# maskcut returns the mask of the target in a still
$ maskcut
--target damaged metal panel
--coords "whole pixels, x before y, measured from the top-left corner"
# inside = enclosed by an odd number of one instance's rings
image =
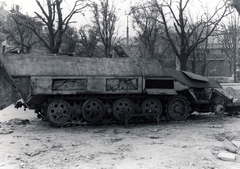
[[[191,73],[192,72],[181,71],[190,78],[194,80],[196,80],[208,82],[208,79],[206,77]]]
[[[193,88],[221,88],[221,85],[217,82],[213,80],[209,79],[206,79],[209,81],[206,81],[204,77],[199,79],[197,75],[193,77],[194,76],[189,77],[190,74],[187,75],[181,71],[177,71],[173,69],[166,69],[169,75],[173,77],[175,79],[183,84]],[[199,80],[196,80],[197,79]]]
[[[48,95],[52,94],[52,77],[40,76],[32,76],[31,79],[31,88],[30,95],[40,95],[40,94],[44,95]]]
[[[131,93],[135,91],[131,90],[124,90],[128,87],[125,88],[124,84],[127,84],[125,83],[119,83],[121,82],[116,79],[118,78],[103,76],[94,77],[92,76],[90,77],[88,77],[87,92],[87,93],[104,94],[110,94],[115,93],[113,94],[122,93]],[[129,79],[126,77],[122,77],[118,79]],[[122,88],[123,86],[124,88]],[[121,86],[118,86],[119,85]]]
[[[6,70],[2,64],[0,59],[0,110],[1,110],[5,108],[14,103],[21,98],[17,90],[16,86],[13,81],[11,77]]]
[[[17,77],[19,76],[15,77],[16,76],[12,77],[13,80],[16,85],[16,86],[18,90],[21,94],[23,100],[26,101],[27,98],[29,94],[30,90],[30,78],[29,76],[25,76]]]
[[[106,79],[106,91],[112,91],[110,92],[121,91],[125,91],[138,90],[138,78],[113,78],[111,79]]]
[[[73,91],[76,92],[83,92],[87,90],[87,78],[82,79],[72,78],[64,78],[66,79],[62,78],[64,79],[53,79],[52,82],[52,91],[58,92],[62,93],[60,92],[67,92],[72,93]]]
[[[96,77],[90,76],[83,77],[79,78],[75,77],[56,77],[48,76],[50,77],[44,76],[35,76],[31,77],[31,90],[30,95],[44,95],[67,94],[84,94],[89,93],[87,94],[96,93],[100,94],[109,93],[141,93],[142,91],[142,78],[123,77],[121,78],[112,78],[101,76]]]
[[[55,78],[57,77],[35,76],[33,77],[31,77],[31,95],[38,95],[45,94],[43,95],[62,94],[73,94],[82,93],[86,91],[87,91],[87,78],[77,78],[61,77]]]

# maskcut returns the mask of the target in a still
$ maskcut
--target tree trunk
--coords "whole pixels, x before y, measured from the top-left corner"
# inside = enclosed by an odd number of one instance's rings
[[[105,46],[105,57],[108,57],[106,58],[110,57],[109,52],[109,47],[107,46]]]
[[[187,57],[181,57],[180,59],[179,57],[180,63],[180,69],[184,71],[187,71]]]
[[[206,71],[207,65],[207,60],[206,55],[207,55],[205,51],[203,58],[203,63],[201,73],[202,76],[204,76]]]
[[[195,73],[196,71],[196,54],[194,50],[192,56],[193,56],[192,67],[192,72]]]
[[[237,77],[236,74],[237,76],[236,67],[236,53],[235,51],[234,58],[233,68],[234,78],[234,83],[238,82],[237,81]]]

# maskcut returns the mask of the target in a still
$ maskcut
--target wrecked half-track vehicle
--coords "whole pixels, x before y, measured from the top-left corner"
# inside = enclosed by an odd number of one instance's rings
[[[92,58],[61,56],[50,55],[46,56],[33,54],[26,55],[2,54],[0,57],[0,111],[14,102],[17,108],[23,106],[29,109],[33,109],[42,120],[47,120],[52,125],[61,126],[67,124],[104,123],[119,123],[130,120],[134,121],[137,120],[147,121],[163,119],[172,120],[176,121],[185,119],[195,111],[202,112],[211,112],[222,113],[228,111],[235,111],[240,108],[239,105],[233,104],[232,100],[223,94],[223,90],[221,86],[218,82],[205,77],[188,72],[169,69],[163,69],[158,61],[153,58],[134,57],[120,58]]]

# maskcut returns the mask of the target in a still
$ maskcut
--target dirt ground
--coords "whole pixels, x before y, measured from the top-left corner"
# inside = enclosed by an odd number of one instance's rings
[[[8,112],[0,111],[0,169],[95,169],[175,169],[240,169],[240,154],[233,153],[237,158],[233,161],[225,161],[217,157],[220,152],[230,153],[223,145],[224,141],[240,141],[240,117],[238,113],[233,116],[223,115],[216,115],[213,113],[196,114],[192,116],[184,122],[163,122],[159,124],[129,124],[128,126],[120,125],[102,125],[96,126],[90,125],[59,128],[50,127],[48,123],[43,121],[35,116],[33,112],[26,112],[24,116],[21,113],[16,115],[17,110],[9,108]]]
[[[20,168],[27,169],[42,169],[46,168],[53,169],[67,169],[71,168],[82,169],[141,169],[162,169],[166,168],[179,169],[190,169],[194,168],[205,169],[240,169],[240,155],[236,154],[236,160],[232,162],[222,160],[217,157],[220,152],[227,152],[222,144],[224,140],[240,140],[240,119],[239,115],[222,117],[211,113],[208,114],[194,115],[184,122],[171,122],[158,124],[130,124],[127,126],[119,125],[82,126],[59,128],[52,128],[47,123],[35,118],[31,118],[27,120],[13,119],[5,122],[1,122],[0,147],[0,169],[16,169]]]

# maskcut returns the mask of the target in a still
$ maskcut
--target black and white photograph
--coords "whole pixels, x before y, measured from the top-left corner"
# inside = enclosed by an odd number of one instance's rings
[[[0,169],[240,169],[240,0],[75,0],[0,0]]]

